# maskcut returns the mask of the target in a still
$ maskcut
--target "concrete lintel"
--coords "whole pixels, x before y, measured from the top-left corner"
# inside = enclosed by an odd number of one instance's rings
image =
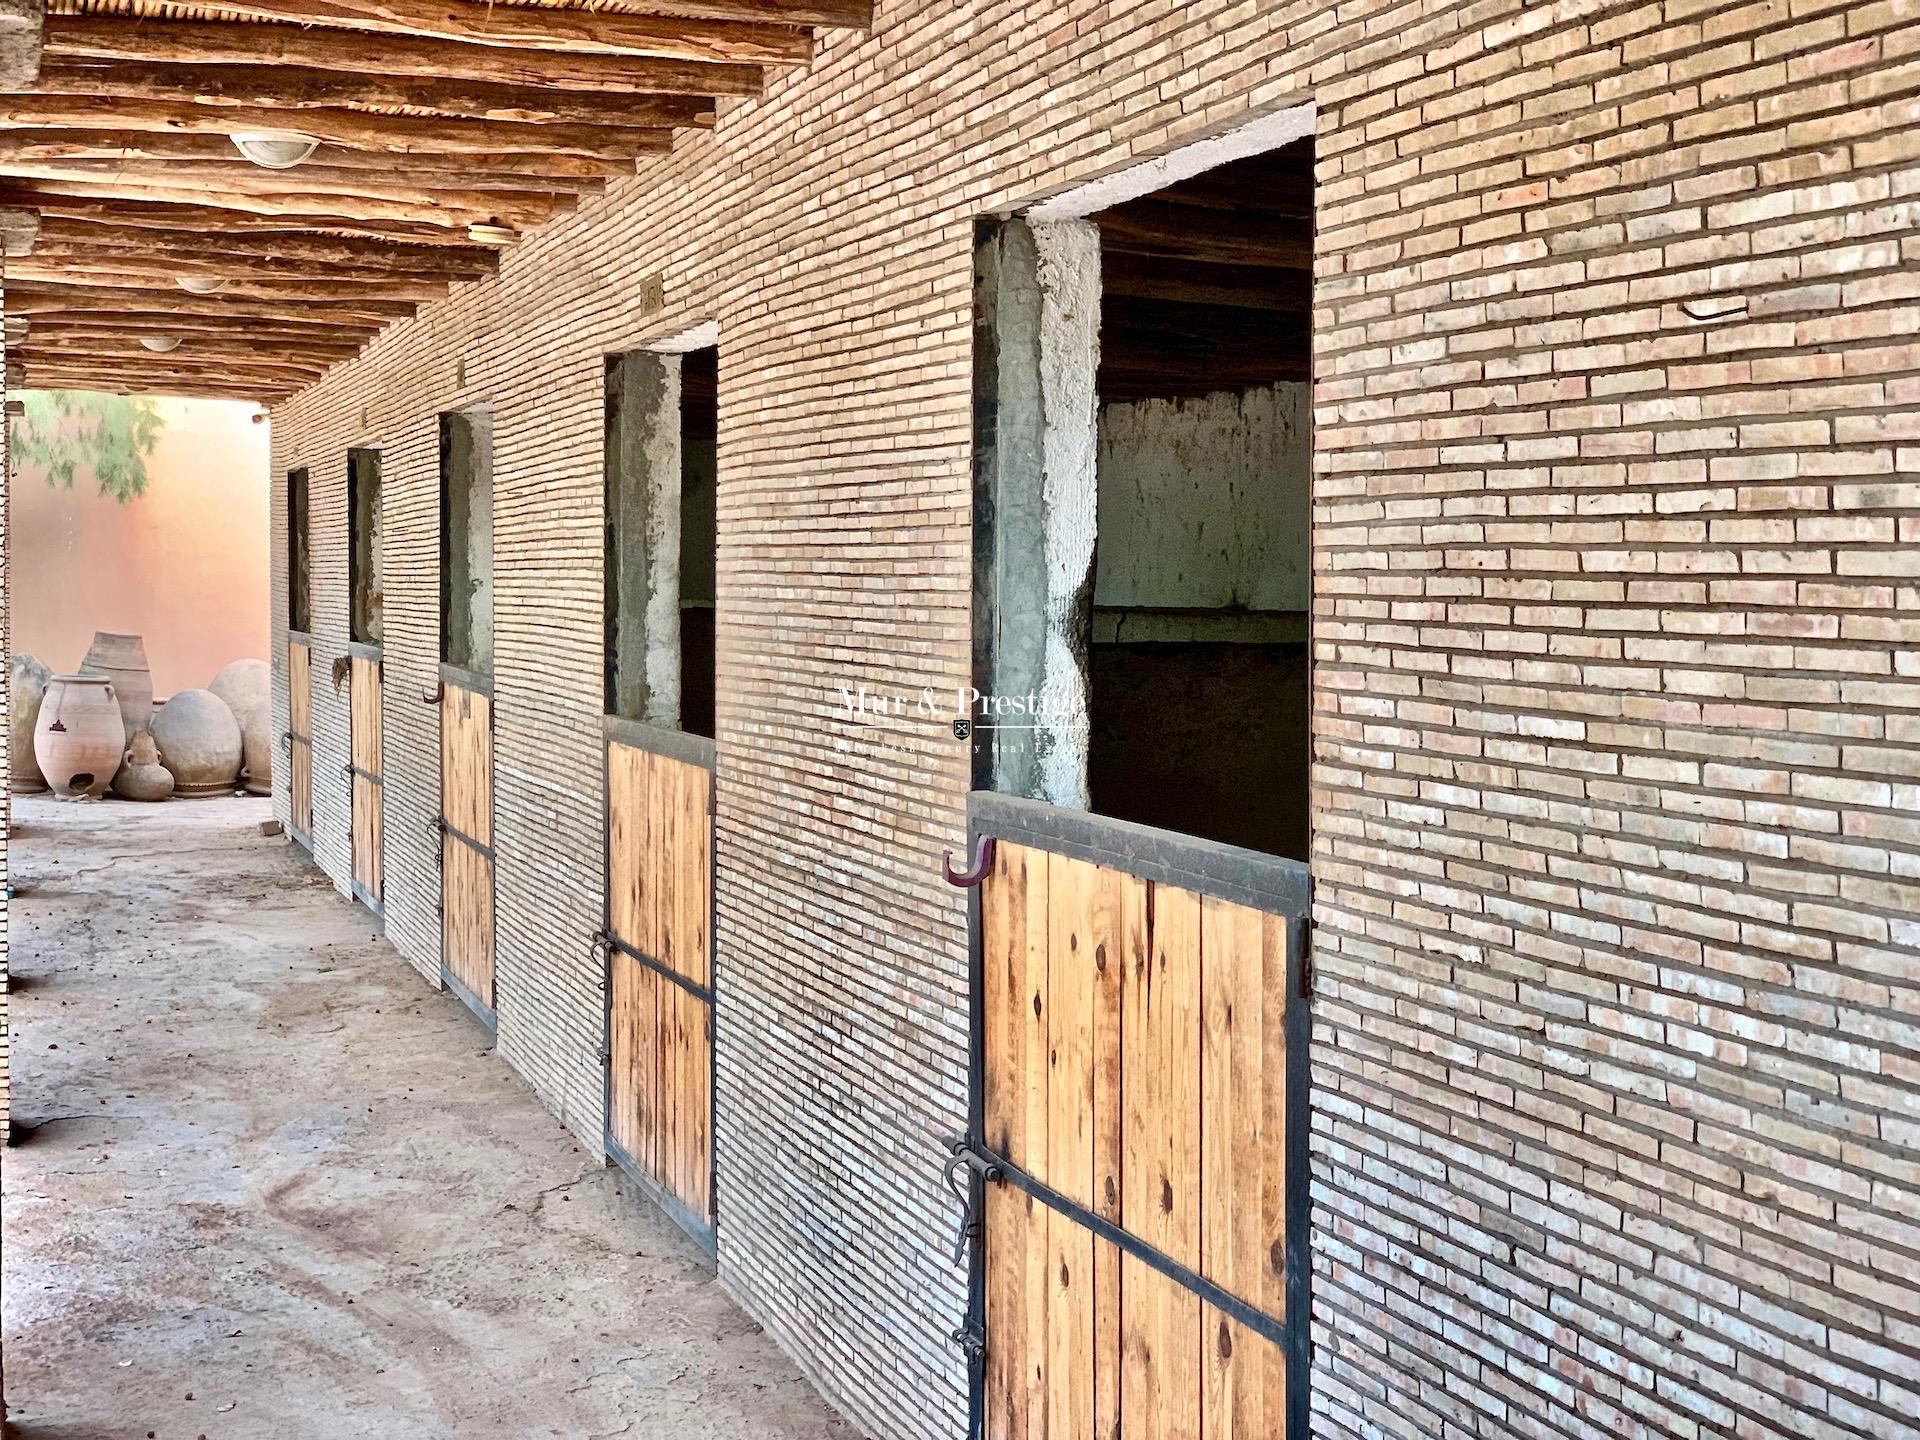
[[[1270,151],[1315,133],[1316,108],[1308,102],[1266,113],[1201,138],[1186,141],[1162,153],[1131,160],[1114,169],[1039,199],[1023,210],[1028,219],[1050,221],[1085,217],[1146,195],[1229,162]]]

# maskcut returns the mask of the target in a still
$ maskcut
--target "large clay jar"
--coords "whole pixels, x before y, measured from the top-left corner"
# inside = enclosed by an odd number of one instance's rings
[[[52,677],[47,688],[34,733],[34,750],[39,766],[54,794],[67,799],[83,794],[99,799],[119,766],[125,744],[124,723],[112,682],[103,676],[84,674]]]
[[[149,729],[152,718],[153,686],[141,636],[97,631],[81,667],[83,672],[105,675],[113,681],[124,723],[123,749],[135,733]]]
[[[49,787],[35,757],[34,732],[43,697],[51,678],[49,669],[30,654],[16,652],[10,656],[10,790],[17,794],[42,793]]]
[[[175,784],[174,777],[161,763],[157,745],[151,733],[143,731],[135,735],[123,758],[123,764],[112,782],[115,793],[127,799],[150,802],[166,800],[173,794]]]
[[[240,730],[231,710],[217,695],[205,690],[185,690],[172,695],[154,718],[152,734],[160,750],[161,762],[174,778],[176,796],[197,797],[229,793],[235,786],[242,750]]]
[[[228,704],[242,730],[244,786],[253,795],[270,795],[272,788],[272,761],[274,752],[271,707],[271,670],[266,660],[242,659],[230,663],[214,679],[208,688]]]

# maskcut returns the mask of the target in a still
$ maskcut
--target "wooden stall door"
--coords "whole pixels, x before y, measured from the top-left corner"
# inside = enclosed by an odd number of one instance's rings
[[[608,744],[609,823],[607,1121],[608,1152],[643,1183],[682,1226],[711,1249],[714,1221],[712,1178],[711,797],[712,773],[705,767],[629,745]]]
[[[467,1004],[490,1021],[494,1010],[494,888],[491,699],[483,693],[447,683],[442,695],[442,854],[443,976]]]
[[[289,758],[290,828],[301,842],[310,846],[313,825],[312,782],[311,645],[303,641],[290,641],[288,647],[289,703],[289,728],[286,747]]]
[[[383,663],[373,656],[355,655],[351,660],[350,699],[352,883],[355,896],[378,913],[383,906],[383,770],[381,724],[383,680]]]
[[[985,1186],[984,1433],[995,1440],[1080,1440],[1124,1434],[1127,1440],[1277,1440],[1288,1433],[1289,1352],[1271,1333],[1287,1321],[1289,1174],[1287,1022],[1292,993],[1288,919],[1003,839],[981,894],[985,1146],[1039,1183],[1258,1312],[1271,1326],[1257,1333],[1202,1298],[1201,1294],[1013,1182]]]

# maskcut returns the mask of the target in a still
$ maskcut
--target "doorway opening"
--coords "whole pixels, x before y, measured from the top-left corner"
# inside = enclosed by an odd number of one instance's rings
[[[290,471],[287,476],[288,562],[288,583],[289,629],[303,635],[311,633],[312,624],[309,471],[304,467]]]
[[[706,1249],[714,1250],[718,1214],[714,1182],[712,889],[716,462],[718,353],[709,346],[681,351],[639,350],[607,358],[605,366],[605,649],[606,909],[599,943],[607,1005],[604,1135],[608,1157]]]
[[[1309,842],[1310,390],[1313,141],[1310,136],[1203,172],[1081,218],[1007,220],[983,225],[976,260],[979,307],[976,663],[981,786],[1292,859],[1305,859]]]
[[[492,427],[490,413],[485,407],[444,413],[440,416],[441,658],[444,663],[482,678],[492,674],[493,624]]]
[[[383,605],[383,567],[381,537],[381,454],[377,449],[349,449],[347,464],[350,634],[349,659],[349,755],[352,894],[379,916],[384,914]]]
[[[440,415],[441,686],[431,700],[439,705],[441,754],[441,864],[442,980],[490,1030],[495,1024],[495,916],[493,826],[493,606],[492,427],[490,410],[480,407]]]
[[[608,357],[605,367],[606,714],[711,739],[715,714],[716,483],[718,349],[710,346],[678,354],[639,350]]]
[[[348,452],[350,636],[353,641],[369,646],[381,646],[383,633],[383,569],[381,539],[381,451],[357,447]]]

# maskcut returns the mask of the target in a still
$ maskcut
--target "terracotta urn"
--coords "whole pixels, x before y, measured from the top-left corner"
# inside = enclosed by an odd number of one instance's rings
[[[123,757],[123,764],[112,782],[115,793],[130,800],[154,802],[166,800],[173,794],[175,783],[173,775],[160,763],[160,755],[156,742],[150,732],[137,732]]]
[[[104,675],[113,681],[124,723],[123,749],[134,734],[149,729],[152,718],[153,686],[141,636],[101,631],[96,633],[81,667],[82,672]]]
[[[53,792],[64,799],[84,794],[99,799],[119,766],[126,742],[123,717],[112,682],[104,676],[81,674],[52,677],[48,685],[35,728],[34,749],[39,766]]]
[[[247,792],[258,795],[271,795],[273,751],[271,696],[271,670],[266,660],[242,659],[230,663],[215,677],[208,688],[228,704],[241,728],[243,749],[242,767]]]
[[[10,656],[9,724],[10,728],[10,790],[17,794],[43,793],[48,787],[35,756],[34,735],[39,710],[52,673],[31,654],[16,652]]]
[[[152,735],[160,750],[161,762],[175,779],[174,794],[183,797],[202,797],[227,793],[234,789],[242,757],[241,730],[226,702],[208,690],[185,690],[171,696],[154,719]]]

